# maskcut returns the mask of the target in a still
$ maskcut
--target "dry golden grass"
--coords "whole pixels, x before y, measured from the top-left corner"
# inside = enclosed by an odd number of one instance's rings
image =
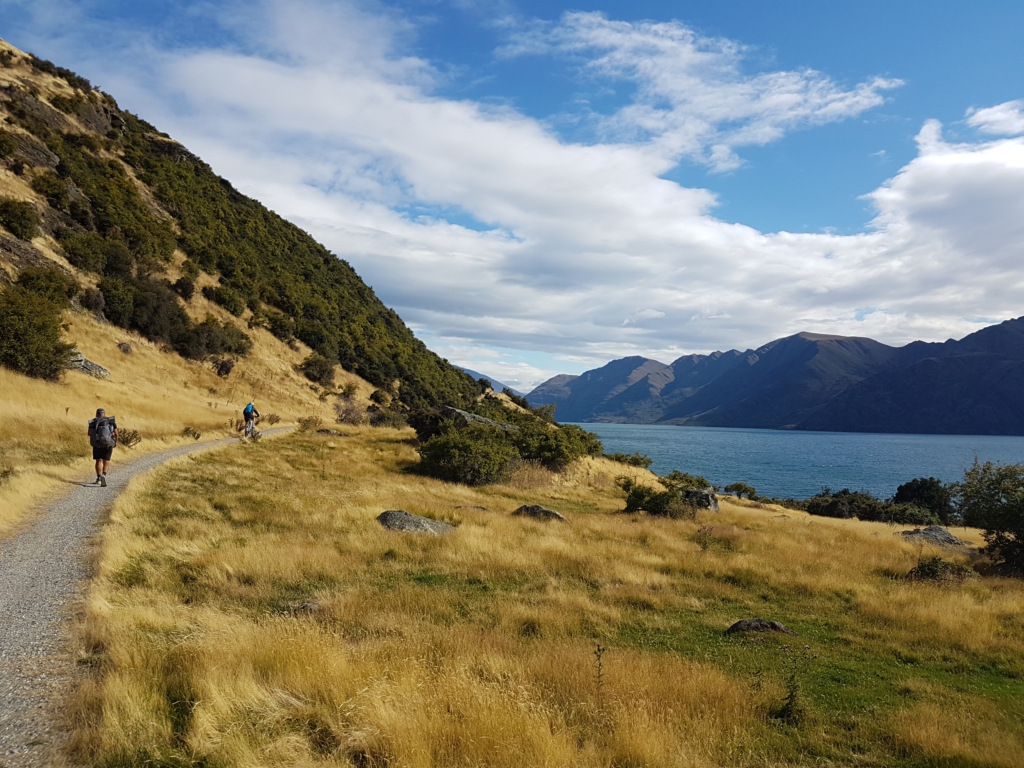
[[[115,450],[115,465],[126,458],[181,443],[184,426],[193,426],[207,439],[231,434],[228,421],[240,418],[241,408],[254,395],[262,413],[278,413],[286,424],[312,412],[332,421],[331,403],[320,399],[294,367],[309,350],[293,351],[261,328],[249,331],[256,343],[250,356],[240,361],[227,378],[218,378],[208,364],[186,360],[128,331],[94,319],[88,312],[69,312],[65,315],[70,327],[65,336],[90,359],[111,371],[110,379],[98,379],[69,370],[58,383],[40,381],[0,368],[0,473],[9,468],[13,474],[0,483],[0,537],[7,535],[25,519],[26,512],[49,492],[63,487],[62,481],[89,473],[92,461],[85,428],[99,406],[117,418],[119,427],[139,430],[144,440],[135,448]],[[362,403],[373,387],[354,376],[341,371],[339,382],[357,381]],[[122,354],[117,345],[127,340],[132,346],[132,355]],[[203,312],[208,307],[196,307],[193,312]]]
[[[901,580],[920,555],[890,528],[724,502],[722,515],[687,521],[620,515],[621,497],[609,488],[622,466],[592,459],[564,475],[543,477],[535,468],[505,485],[472,489],[410,474],[415,458],[409,432],[345,427],[343,437],[295,436],[179,461],[129,489],[115,508],[81,634],[82,659],[94,670],[69,711],[75,725],[74,758],[108,766],[144,764],[425,766],[1020,765],[1024,669],[1024,585],[999,578],[940,588]],[[373,518],[391,507],[458,523],[455,533],[439,538],[385,532]],[[736,618],[779,618],[800,637],[727,638],[723,632]],[[544,503],[570,516],[570,525],[511,518],[509,512],[524,503]],[[796,681],[800,718],[778,719],[789,679]],[[600,681],[594,652],[597,641],[605,645]]]

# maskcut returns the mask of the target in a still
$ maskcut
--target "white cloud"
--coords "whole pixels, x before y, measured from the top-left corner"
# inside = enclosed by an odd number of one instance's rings
[[[947,144],[938,123],[927,123],[918,137],[919,156],[868,197],[879,212],[869,232],[853,236],[761,232],[713,218],[714,196],[706,190],[686,188],[660,177],[688,152],[722,168],[734,163],[737,149],[801,127],[850,116],[879,103],[886,83],[875,81],[845,91],[817,72],[740,75],[741,45],[698,38],[680,25],[630,25],[583,13],[518,41],[572,51],[597,78],[633,78],[638,98],[608,119],[606,142],[568,144],[541,122],[512,110],[441,97],[435,86],[444,79],[428,62],[403,54],[410,30],[404,21],[355,11],[346,3],[268,1],[247,7],[247,24],[232,45],[202,49],[166,48],[134,32],[131,53],[91,50],[93,71],[126,105],[181,140],[238,187],[302,226],[352,264],[368,283],[444,356],[513,384],[553,372],[557,355],[576,366],[637,353],[668,361],[686,352],[754,346],[800,330],[870,336],[892,343],[963,336],[994,318],[1018,316],[1024,282],[1017,243],[1024,242],[1024,138],[968,144]],[[548,363],[524,362],[508,350],[546,352]],[[127,67],[121,55],[144,59],[144,67]],[[83,46],[100,40],[83,25]]]
[[[1013,100],[992,107],[981,109],[970,109],[967,113],[967,123],[983,132],[994,135],[1011,136],[1024,134],[1024,100]]]
[[[847,91],[823,74],[809,69],[745,75],[742,71],[745,47],[726,39],[702,37],[679,22],[625,22],[610,20],[600,13],[566,13],[558,24],[533,26],[512,34],[512,42],[501,50],[507,57],[564,53],[583,57],[583,66],[603,80],[634,82],[637,91],[631,103],[599,119],[606,140],[647,142],[658,154],[676,161],[686,158],[705,163],[718,171],[731,170],[741,164],[736,148],[773,142],[790,130],[843,120],[882,104],[884,91],[902,85],[902,80],[874,78]]]

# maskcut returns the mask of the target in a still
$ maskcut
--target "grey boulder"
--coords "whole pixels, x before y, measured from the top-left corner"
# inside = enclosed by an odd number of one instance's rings
[[[106,379],[110,377],[110,372],[101,366],[85,358],[83,354],[77,349],[72,349],[69,359],[69,369],[76,370],[85,373],[96,378]]]
[[[539,505],[523,505],[515,510],[512,514],[512,516],[528,517],[541,520],[557,520],[563,522],[569,522],[564,516],[557,512]]]
[[[385,529],[404,532],[427,533],[433,535],[439,535],[453,531],[455,527],[446,523],[421,516],[411,514],[403,510],[387,510],[379,515],[376,519]]]
[[[697,489],[685,490],[681,492],[681,497],[684,503],[690,506],[700,509],[705,509],[715,512],[720,512],[718,500],[714,488],[710,487],[702,489]]]
[[[972,546],[971,544],[956,537],[943,527],[936,525],[928,526],[923,529],[915,529],[911,531],[903,531],[901,535],[906,539],[913,541],[918,541],[948,548],[959,548]]]
[[[771,620],[766,620],[762,618],[754,618],[741,620],[736,622],[725,631],[726,635],[742,632],[773,632],[791,635],[797,634],[786,627],[779,622]]]

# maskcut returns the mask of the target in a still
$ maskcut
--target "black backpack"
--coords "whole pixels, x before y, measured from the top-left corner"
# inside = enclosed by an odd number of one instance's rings
[[[113,448],[115,444],[114,432],[116,425],[113,418],[99,418],[95,420],[94,433],[94,445],[103,448]]]

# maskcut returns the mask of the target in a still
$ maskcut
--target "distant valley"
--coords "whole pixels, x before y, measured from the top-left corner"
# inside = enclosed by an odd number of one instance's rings
[[[619,359],[577,376],[559,374],[526,395],[533,406],[555,404],[558,421],[641,423],[750,428],[934,434],[1024,434],[1024,318],[1017,318],[944,343],[916,342],[897,348],[866,338],[800,333],[752,349],[683,356],[669,365],[639,356]]]

